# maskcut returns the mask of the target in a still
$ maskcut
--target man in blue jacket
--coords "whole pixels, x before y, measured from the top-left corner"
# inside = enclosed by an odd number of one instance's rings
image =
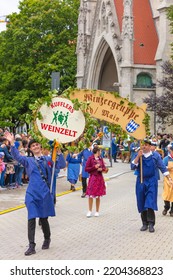
[[[14,144],[15,140],[13,135],[8,132],[5,132],[5,137],[10,141],[11,145],[11,153],[14,159],[24,166],[27,174],[29,178],[29,183],[26,191],[25,202],[28,212],[28,233],[29,247],[25,254],[26,256],[31,255],[36,253],[35,248],[35,241],[36,217],[40,218],[43,232],[44,236],[44,241],[41,249],[48,249],[50,245],[51,240],[50,238],[51,234],[48,219],[49,216],[55,216],[54,199],[55,193],[50,192],[50,188],[52,176],[53,164],[52,160],[50,156],[42,156],[42,149],[41,145],[37,140],[31,139],[28,146],[32,152],[34,156],[32,157],[21,156],[19,152],[16,148]],[[60,169],[65,168],[66,164],[63,156],[59,150],[59,153],[55,167]]]
[[[141,215],[142,223],[143,225],[140,230],[145,232],[149,227],[149,232],[153,232],[155,231],[154,227],[155,223],[155,210],[158,210],[157,202],[158,188],[158,173],[157,169],[159,168],[163,175],[168,177],[172,186],[173,184],[171,178],[167,169],[163,162],[161,157],[159,153],[155,152],[151,153],[151,143],[149,139],[144,139],[142,149],[139,150],[137,156],[132,162],[132,168],[137,169],[136,192],[137,204],[138,210]],[[141,159],[142,161],[142,169],[141,166]]]

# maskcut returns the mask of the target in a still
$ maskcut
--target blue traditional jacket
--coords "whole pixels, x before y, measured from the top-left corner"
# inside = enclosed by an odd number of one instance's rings
[[[87,148],[85,149],[79,154],[82,158],[83,159],[82,162],[82,176],[83,178],[87,178],[89,177],[89,173],[85,171],[86,163],[88,159],[93,153],[92,151]]]
[[[28,212],[28,219],[36,218],[37,217],[44,218],[50,216],[55,216],[54,201],[54,197],[55,193],[50,193],[50,189],[53,165],[52,160],[50,156],[43,156],[38,160],[34,157],[21,156],[19,152],[14,145],[11,148],[11,153],[14,159],[24,166],[27,174],[29,178],[29,183],[26,192],[25,198],[25,202]],[[56,165],[55,163],[55,168],[60,169],[65,168],[66,165],[65,160],[61,153],[57,158]],[[54,179],[53,188],[55,192],[55,187],[56,183]]]
[[[80,169],[80,165],[82,161],[81,156],[77,156],[77,158],[74,158],[72,153],[69,153],[66,158],[67,163],[68,161],[67,172],[67,179],[68,181],[75,180],[73,181],[77,182],[79,175]]]
[[[138,211],[141,213],[142,212],[149,208],[150,208],[154,210],[158,210],[157,202],[158,188],[158,170],[159,168],[161,172],[166,175],[168,173],[165,165],[159,153],[155,152],[154,152],[148,157],[142,156],[142,184],[141,182],[141,178],[140,163],[136,165],[132,163],[132,169],[137,169],[136,176],[137,174],[136,187],[136,194]]]

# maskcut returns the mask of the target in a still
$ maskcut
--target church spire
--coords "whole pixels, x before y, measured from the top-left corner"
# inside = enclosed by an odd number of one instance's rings
[[[78,22],[78,36],[77,47],[76,51],[78,59],[77,60],[77,76],[76,74],[77,80],[77,85],[80,89],[82,87],[82,83],[84,74],[84,70],[89,49],[90,39],[93,26],[94,16],[97,0],[80,0],[80,4]]]

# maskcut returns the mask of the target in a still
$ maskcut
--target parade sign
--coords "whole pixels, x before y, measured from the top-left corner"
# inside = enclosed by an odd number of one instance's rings
[[[111,146],[111,131],[110,133],[107,126],[103,126],[103,134],[104,132],[102,139],[102,143],[103,147],[108,148],[112,147]]]
[[[145,118],[146,104],[144,104],[140,107],[135,104],[130,103],[127,99],[119,97],[115,97],[111,92],[109,92],[98,90],[88,90],[83,89],[77,90],[72,91],[69,99],[77,99],[84,102],[89,102],[88,111],[90,115],[96,118],[113,124],[120,125],[124,131],[125,131],[130,135],[137,139],[142,139],[146,137],[146,131],[145,126],[143,122],[144,118]]]
[[[36,121],[37,126],[39,130],[43,136],[50,140],[54,140],[55,139],[62,143],[67,143],[71,142],[75,140],[83,133],[85,126],[85,119],[83,114],[80,110],[76,111],[73,107],[73,103],[69,100],[64,98],[56,97],[54,98],[53,98],[51,103],[49,106],[45,104],[42,105],[39,110],[42,116],[41,120],[37,118]]]

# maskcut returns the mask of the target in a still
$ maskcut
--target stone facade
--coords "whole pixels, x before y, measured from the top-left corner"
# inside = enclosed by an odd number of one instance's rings
[[[131,101],[141,105],[144,97],[150,94],[162,94],[162,89],[157,86],[157,81],[162,79],[161,63],[170,58],[171,52],[170,42],[173,42],[173,37],[170,32],[169,22],[166,16],[166,8],[173,4],[173,0],[97,0],[81,0],[79,13],[78,26],[77,59],[77,88],[99,89],[109,91],[118,91],[122,97],[128,97]],[[156,132],[157,128],[156,123],[154,123],[154,114],[150,113],[151,119],[151,132]]]

